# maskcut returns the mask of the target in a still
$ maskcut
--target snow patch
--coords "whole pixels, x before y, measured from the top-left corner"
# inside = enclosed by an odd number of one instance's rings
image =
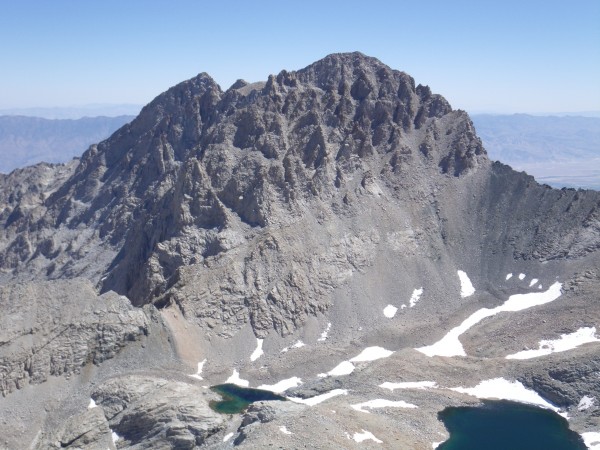
[[[351,405],[352,408],[358,411],[366,413],[371,413],[363,408],[368,408],[372,409],[377,408],[393,407],[398,408],[417,408],[417,406],[403,401],[395,401],[384,399],[377,399],[357,404]]]
[[[472,284],[467,274],[461,270],[457,271],[460,280],[461,288],[461,297],[464,298],[471,296],[475,293],[475,289]]]
[[[309,406],[314,406],[327,400],[334,397],[341,395],[347,395],[348,391],[345,389],[335,389],[326,393],[305,399],[296,397],[287,397],[288,400],[298,403],[305,404]]]
[[[262,347],[263,343],[263,339],[261,339],[257,338],[257,346],[253,353],[251,355],[249,360],[254,361],[264,354]]]
[[[206,363],[207,359],[205,358],[204,360],[198,363],[197,369],[197,373],[188,376],[195,378],[199,380],[203,380],[202,376],[201,376],[203,369],[204,364]]]
[[[422,381],[420,382],[399,382],[395,383],[391,382],[385,382],[379,385],[379,387],[393,391],[396,389],[420,389],[437,388],[437,383],[432,381]]]
[[[418,289],[414,289],[410,299],[409,301],[409,305],[411,308],[414,307],[419,300],[423,292],[423,287],[422,287]]]
[[[539,280],[537,278],[533,278],[530,282],[529,287],[533,287]]]
[[[581,345],[592,342],[596,342],[600,341],[595,335],[596,331],[596,327],[583,327],[572,333],[568,334],[562,334],[560,338],[555,340],[541,340],[539,343],[539,348],[536,350],[527,350],[506,356],[506,359],[528,359],[548,355],[554,353],[562,352],[574,349]]]
[[[363,350],[360,354],[350,360],[350,362],[362,362],[371,361],[388,357],[395,352],[376,346],[368,347]]]
[[[328,376],[340,376],[347,375],[353,372],[355,368],[354,364],[349,361],[344,361],[339,364],[327,373],[317,375],[322,378]]]
[[[384,442],[382,441],[377,438],[371,433],[363,429],[362,428],[361,433],[354,433],[353,438],[353,440],[357,442],[358,443],[362,442],[366,440],[372,440],[377,443],[379,443],[380,444]]]
[[[406,304],[402,304],[401,307],[401,309],[403,309],[407,308],[407,305]]]
[[[305,343],[304,343],[300,340],[299,339],[296,343],[289,347],[286,347],[280,351],[282,352],[280,353],[284,353],[290,350],[290,348],[300,348],[306,345]]]
[[[323,331],[318,339],[318,341],[324,341],[328,338],[328,334],[331,328],[331,323],[328,323],[326,329]]]
[[[88,409],[91,409],[97,407],[97,405],[93,399],[94,398],[90,398],[90,401],[88,405]]]
[[[512,295],[506,302],[499,306],[491,309],[483,308],[476,311],[467,318],[458,326],[452,329],[439,341],[429,346],[416,348],[416,350],[430,357],[437,356],[467,356],[459,339],[462,334],[485,318],[495,315],[501,312],[514,312],[551,302],[560,297],[562,284],[556,281],[547,291]]]
[[[227,379],[225,383],[230,383],[235,384],[242,387],[249,387],[249,381],[247,380],[242,379],[239,377],[239,373],[235,368],[232,375]]]
[[[461,387],[451,388],[451,390],[471,395],[478,398],[508,400],[535,405],[558,412],[559,409],[544,399],[536,392],[526,388],[523,384],[518,381],[510,381],[503,378],[497,378],[482,381],[476,386],[472,388],[465,388]]]
[[[600,432],[584,432],[586,433],[581,433],[581,435],[587,448],[591,450],[600,450]]]
[[[287,435],[292,435],[293,433],[288,430],[287,429],[285,426],[280,426],[279,429],[281,432]]]
[[[272,385],[266,385],[266,384],[258,386],[258,389],[267,390],[276,393],[280,393],[290,388],[296,387],[303,383],[300,377],[292,377],[287,379],[282,380]]]
[[[440,441],[442,442],[436,442],[432,443],[432,447],[433,449],[437,449],[439,445],[443,443],[445,441]]]
[[[510,273],[506,275],[506,280],[510,280],[508,279],[512,278],[513,274],[511,273]]]
[[[523,280],[526,276],[524,273],[520,273],[518,276],[519,280]]]
[[[232,438],[234,434],[235,433],[231,432],[229,433],[223,437],[223,442],[226,442]]]
[[[388,305],[384,308],[383,313],[387,318],[393,318],[395,315],[398,309],[399,308],[397,308],[390,304],[391,305]]]
[[[586,395],[582,397],[577,407],[578,411],[583,411],[588,409],[594,405],[595,401],[595,397],[590,397]]]
[[[119,439],[121,439],[121,437],[115,432],[111,429],[110,428],[111,433],[111,437],[114,444],[116,444]]]

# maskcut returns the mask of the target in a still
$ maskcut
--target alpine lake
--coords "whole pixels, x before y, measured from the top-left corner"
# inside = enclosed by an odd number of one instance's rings
[[[224,414],[235,414],[243,412],[251,403],[258,401],[273,400],[286,401],[285,397],[276,394],[270,391],[258,389],[246,388],[230,383],[217,385],[211,387],[210,389],[222,396],[222,401],[210,401],[209,406],[215,411]]]
[[[482,406],[464,407],[449,407],[438,413],[438,418],[443,422],[450,434],[450,438],[438,446],[436,450],[587,450],[580,435],[570,429],[567,420],[553,411],[520,403],[508,401],[484,401]],[[209,405],[215,411],[224,414],[236,414],[244,412],[251,403],[258,401],[286,401],[286,398],[270,391],[243,387],[230,383],[210,387],[223,398],[219,401],[211,401]]]
[[[483,406],[471,407],[449,407],[440,412],[438,416],[444,423],[450,434],[450,438],[438,446],[436,450],[587,450],[580,435],[570,429],[567,420],[553,411],[519,403],[506,401],[485,401]]]

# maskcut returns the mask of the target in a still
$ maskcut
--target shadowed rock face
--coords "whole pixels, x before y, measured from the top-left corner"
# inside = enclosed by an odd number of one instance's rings
[[[593,383],[574,383],[562,372],[555,377],[547,364],[508,363],[498,358],[521,349],[512,332],[529,345],[548,337],[536,335],[536,326],[552,336],[600,320],[594,282],[579,291],[565,288],[563,298],[571,303],[557,307],[542,325],[527,315],[523,323],[499,316],[491,329],[499,338],[488,344],[485,322],[461,336],[467,350],[484,347],[480,358],[445,364],[410,350],[436,341],[473,311],[503,303],[509,295],[539,288],[508,283],[507,272],[527,272],[548,287],[558,279],[572,286],[579,274],[598,266],[600,242],[600,194],[594,191],[556,190],[536,183],[532,177],[489,160],[468,116],[408,76],[360,53],[331,55],[297,72],[282,72],[263,83],[237,82],[225,92],[205,73],[169,89],[144,108],[138,117],[69,165],[40,165],[0,176],[0,300],[11,309],[6,323],[21,323],[35,335],[23,347],[20,332],[2,327],[0,383],[4,395],[61,374],[78,380],[103,410],[58,432],[46,418],[41,446],[53,441],[75,446],[87,425],[99,432],[85,439],[105,447],[107,428],[122,436],[129,446],[162,445],[173,448],[218,447],[228,426],[200,404],[196,410],[186,397],[205,393],[181,373],[207,357],[206,377],[214,384],[224,382],[233,367],[246,371],[254,386],[296,376],[311,377],[331,369],[360,347],[381,345],[406,352],[372,375],[360,366],[347,382],[315,381],[306,389],[323,393],[333,386],[378,395],[368,381],[398,374],[408,381],[418,381],[423,372],[440,377],[436,381],[453,387],[486,375],[517,378],[566,405],[577,404],[577,396],[595,388]],[[272,441],[271,426],[247,421],[241,441],[250,446]],[[304,424],[343,449],[348,444],[322,428],[338,419],[317,415]],[[435,430],[435,413],[407,433],[407,449],[424,443],[418,429]],[[254,367],[249,358],[256,337],[265,339],[267,364]],[[56,305],[49,317],[68,330],[59,336],[33,312]],[[474,296],[461,297],[457,270],[465,271],[477,289]],[[448,398],[428,393],[427,408],[436,412],[449,404]],[[53,408],[66,418],[75,415],[81,399]],[[274,406],[282,417],[298,421],[298,406]],[[27,297],[23,288],[37,296],[19,322],[14,321]],[[316,339],[328,323],[332,323],[333,343]],[[415,307],[401,307],[419,287],[423,295]],[[573,356],[565,373],[573,374],[585,352]],[[398,307],[397,317],[390,321],[381,312],[386,305]],[[282,353],[299,337],[313,344]],[[161,403],[160,391],[164,388],[171,399]]]

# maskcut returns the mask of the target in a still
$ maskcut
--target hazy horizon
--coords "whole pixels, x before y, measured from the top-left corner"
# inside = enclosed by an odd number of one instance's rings
[[[30,0],[11,2],[1,0],[4,12],[0,18],[0,38],[7,43],[0,51],[4,67],[0,77],[0,110],[57,107],[97,103],[145,105],[167,88],[205,71],[225,90],[239,78],[258,82],[283,70],[298,70],[330,53],[358,51],[377,58],[392,68],[403,71],[446,98],[454,108],[473,112],[549,114],[558,111],[600,111],[600,53],[597,48],[600,37],[600,1],[580,0],[568,3],[553,1],[478,3],[462,0],[424,5],[413,2],[376,1],[369,5],[353,0],[342,3],[307,1],[301,7],[268,1],[252,7],[227,0],[218,4],[183,0],[175,4],[161,0],[119,2],[110,0],[100,3],[67,1],[41,2]]]

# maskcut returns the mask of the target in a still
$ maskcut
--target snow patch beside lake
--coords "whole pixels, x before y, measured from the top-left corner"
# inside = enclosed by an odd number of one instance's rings
[[[352,408],[358,411],[366,413],[371,413],[363,408],[368,408],[372,409],[377,408],[393,407],[398,408],[419,408],[415,405],[402,401],[395,401],[383,399],[377,399],[357,404],[351,405]]]
[[[512,295],[506,302],[499,306],[493,309],[483,308],[476,311],[467,318],[458,326],[452,329],[439,341],[429,346],[416,348],[416,350],[430,357],[437,356],[444,356],[448,357],[457,356],[467,356],[459,339],[462,334],[485,318],[495,315],[501,312],[514,312],[551,302],[560,297],[562,284],[556,281],[547,291]]]
[[[555,340],[541,340],[539,343],[539,348],[536,350],[527,350],[506,356],[506,359],[528,359],[548,355],[554,353],[562,352],[574,349],[583,344],[600,341],[595,335],[596,331],[596,327],[583,327],[572,333],[568,334],[562,334],[560,338]]]
[[[559,413],[559,409],[547,401],[534,391],[526,388],[523,384],[518,381],[510,381],[503,378],[497,378],[482,381],[476,386],[472,388],[468,388],[458,387],[449,389],[454,391],[463,393],[474,396],[478,398],[508,400],[539,406]]]
[[[581,435],[587,448],[591,450],[600,450],[600,432],[584,432],[586,433],[581,433]]]
[[[475,293],[475,289],[472,284],[467,274],[461,270],[457,271],[460,280],[461,288],[461,297],[464,298],[471,296]]]
[[[288,400],[298,403],[305,404],[309,406],[314,406],[327,400],[334,397],[341,395],[347,395],[348,391],[345,389],[334,389],[334,390],[327,392],[323,394],[308,398],[287,397]]]
[[[385,382],[379,385],[379,387],[393,391],[396,389],[420,389],[437,388],[437,383],[432,381],[422,381],[420,382],[399,382],[395,383],[391,382]]]
[[[292,377],[287,379],[282,380],[272,385],[260,385],[257,389],[267,390],[278,394],[290,388],[296,387],[303,383],[300,377]]]
[[[263,339],[261,339],[257,338],[257,346],[253,353],[251,355],[249,360],[254,361],[264,354],[262,347],[263,343]]]
[[[232,375],[227,379],[225,383],[230,383],[235,384],[242,387],[249,387],[249,381],[240,378],[239,373],[235,368]]]

